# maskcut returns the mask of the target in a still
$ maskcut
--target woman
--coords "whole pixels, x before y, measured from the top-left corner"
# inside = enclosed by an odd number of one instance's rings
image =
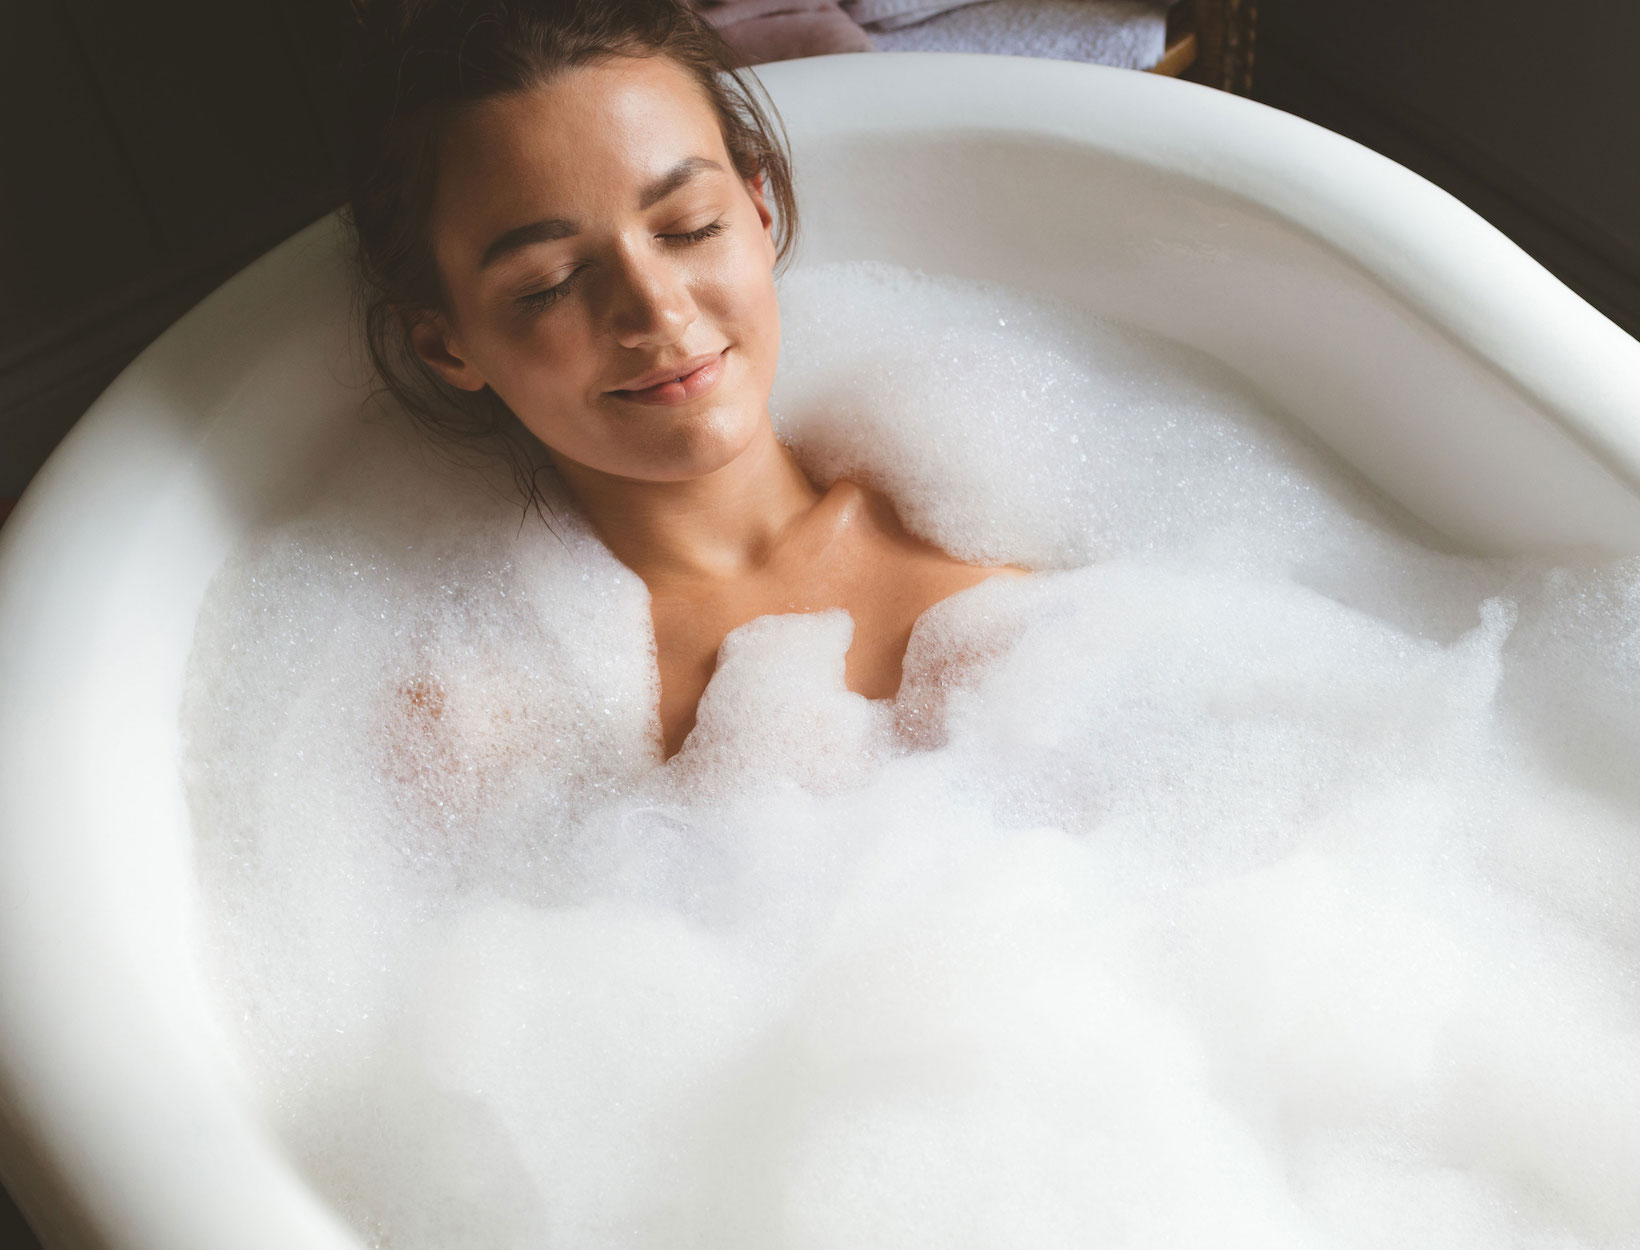
[[[371,291],[371,346],[387,386],[438,433],[493,440],[513,457],[519,482],[539,506],[532,457],[539,450],[610,550],[642,579],[650,592],[661,689],[659,716],[666,758],[681,748],[727,632],[763,614],[846,608],[856,625],[845,668],[848,688],[871,699],[894,696],[913,623],[930,605],[1007,569],[971,567],[907,533],[884,496],[847,480],[818,491],[774,434],[767,408],[780,345],[775,273],[791,252],[796,220],[788,162],[720,36],[683,1],[432,0],[428,3],[371,4],[365,14],[349,187],[362,271]]]

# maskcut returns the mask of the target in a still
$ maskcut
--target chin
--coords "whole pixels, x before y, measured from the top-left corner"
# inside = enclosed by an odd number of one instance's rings
[[[746,411],[736,406],[725,405],[679,417],[673,426],[658,436],[640,476],[657,481],[683,481],[706,476],[727,466],[752,446],[766,417],[750,418]]]

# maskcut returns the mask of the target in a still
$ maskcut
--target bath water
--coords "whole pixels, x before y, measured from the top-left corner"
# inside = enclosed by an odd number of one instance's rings
[[[775,425],[818,483],[849,475],[887,491],[912,529],[964,559],[1036,569],[959,592],[917,620],[896,700],[868,702],[842,684],[853,621],[842,611],[760,617],[730,634],[684,750],[661,763],[648,595],[554,487],[552,528],[426,452],[400,419],[380,411],[310,501],[245,538],[216,577],[200,615],[181,716],[211,979],[250,1086],[304,1175],[374,1248],[446,1250],[558,1247],[859,1248],[1640,1246],[1640,567],[1633,560],[1467,558],[1393,511],[1218,362],[1020,290],[876,264],[843,264],[786,275]]]

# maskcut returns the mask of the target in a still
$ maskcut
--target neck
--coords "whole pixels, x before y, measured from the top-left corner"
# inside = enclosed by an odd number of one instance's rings
[[[610,551],[651,586],[682,581],[727,580],[752,572],[766,564],[784,537],[814,506],[820,497],[787,448],[777,440],[766,422],[753,442],[731,462],[706,475],[681,481],[646,481],[616,476],[555,456],[559,474]]]

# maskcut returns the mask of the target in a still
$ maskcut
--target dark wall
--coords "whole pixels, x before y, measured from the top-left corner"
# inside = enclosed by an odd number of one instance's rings
[[[1361,141],[1431,179],[1479,212],[1629,333],[1640,336],[1640,4],[1633,0],[1304,0],[1261,0],[1252,95]]]
[[[0,45],[0,497],[17,494],[66,429],[120,368],[162,329],[234,270],[340,202],[334,135],[336,69],[345,35],[342,0],[25,0],[6,6]]]

